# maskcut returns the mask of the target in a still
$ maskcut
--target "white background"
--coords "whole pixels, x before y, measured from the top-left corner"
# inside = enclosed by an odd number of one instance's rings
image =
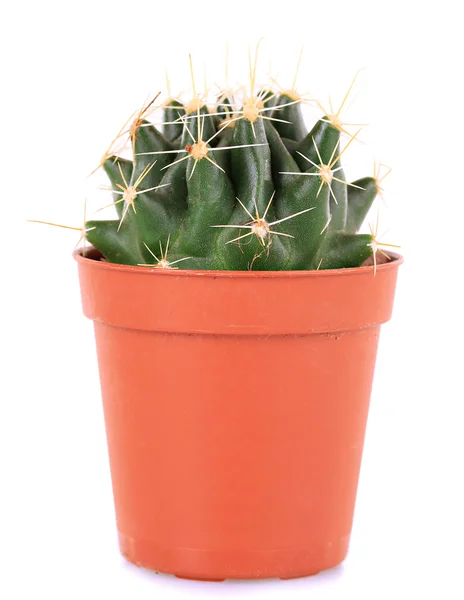
[[[463,598],[463,460],[463,294],[462,290],[463,158],[462,20],[456,2],[275,2],[98,2],[56,2],[44,0],[8,6],[2,19],[2,212],[2,327],[0,451],[0,596],[6,600],[42,597],[71,600],[75,598],[315,598]],[[92,210],[107,199],[94,191],[99,182],[84,180],[123,121],[151,93],[164,88],[164,67],[168,66],[174,88],[189,90],[188,53],[193,53],[201,88],[205,61],[210,85],[223,79],[225,40],[230,42],[232,72],[247,74],[246,51],[263,35],[262,75],[271,68],[285,87],[290,85],[301,43],[306,44],[299,88],[325,100],[329,92],[338,103],[357,69],[363,67],[348,116],[371,124],[351,154],[346,171],[354,178],[371,171],[373,155],[395,168],[385,185],[387,208],[380,204],[382,224],[391,228],[385,240],[401,244],[407,261],[401,270],[393,319],[382,331],[350,556],[341,567],[312,578],[291,581],[195,583],[143,571],[129,565],[118,555],[92,326],[81,314],[76,267],[69,255],[77,238],[70,232],[23,223],[27,217],[81,226],[84,194],[90,196]],[[319,115],[312,108],[307,117],[313,120]]]

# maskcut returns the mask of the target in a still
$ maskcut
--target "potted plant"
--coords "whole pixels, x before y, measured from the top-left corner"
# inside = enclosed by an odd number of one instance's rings
[[[340,162],[356,135],[342,148],[340,140],[344,127],[338,114],[325,114],[308,133],[301,109],[301,99],[294,90],[276,93],[264,88],[258,91],[254,66],[249,91],[239,103],[226,91],[210,109],[196,93],[187,105],[169,98],[163,105],[164,123],[160,131],[147,118],[154,104],[143,107],[119,137],[129,135],[133,160],[123,159],[110,148],[100,163],[110,179],[118,219],[87,221],[83,233],[93,247],[76,251],[85,315],[94,321],[119,539],[122,554],[138,565],[192,579],[295,577],[317,573],[342,562],[348,550],[380,326],[390,318],[400,256],[381,250],[375,233],[358,233],[379,190],[379,177],[369,177],[348,183]]]

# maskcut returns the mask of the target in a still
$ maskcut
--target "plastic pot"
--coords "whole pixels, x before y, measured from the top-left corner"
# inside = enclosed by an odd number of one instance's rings
[[[230,578],[290,578],[313,574],[341,563],[348,552],[380,327],[391,315],[400,256],[391,254],[391,262],[378,266],[375,277],[372,265],[354,269],[299,272],[207,272],[151,269],[105,263],[95,252],[86,259],[77,253],[84,314],[94,322],[119,540],[122,555],[137,565],[187,578],[211,580]]]

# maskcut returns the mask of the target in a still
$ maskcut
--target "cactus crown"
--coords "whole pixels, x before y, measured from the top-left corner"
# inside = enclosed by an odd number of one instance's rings
[[[375,198],[381,191],[378,172],[352,183],[346,181],[341,160],[357,134],[341,149],[340,137],[347,130],[332,106],[308,133],[302,113],[302,99],[295,89],[278,92],[256,86],[256,61],[250,61],[250,86],[238,104],[228,90],[220,94],[213,109],[206,106],[206,99],[197,94],[193,80],[193,98],[188,104],[169,97],[161,106],[163,124],[159,129],[147,119],[157,99],[145,106],[124,126],[100,163],[109,178],[118,219],[87,221],[84,231],[86,238],[109,262],[158,268],[221,270],[300,270],[357,267],[380,249],[374,230],[370,235],[358,233]],[[122,159],[113,149],[126,133],[131,146],[133,160]]]

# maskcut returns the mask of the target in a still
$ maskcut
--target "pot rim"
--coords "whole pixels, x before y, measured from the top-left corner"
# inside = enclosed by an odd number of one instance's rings
[[[142,273],[160,276],[179,277],[247,278],[283,278],[312,277],[316,278],[343,275],[360,275],[370,271],[374,272],[374,265],[347,268],[318,270],[292,270],[270,271],[247,271],[225,270],[200,270],[176,269],[163,269],[129,265],[125,265],[97,260],[91,257],[87,258],[82,255],[82,248],[73,251],[73,258],[79,263],[99,269],[125,272]],[[404,263],[404,257],[394,252],[389,251],[385,253],[392,259],[388,262],[377,264],[377,272],[388,270],[393,266],[397,267]],[[86,252],[101,255],[92,245]]]

